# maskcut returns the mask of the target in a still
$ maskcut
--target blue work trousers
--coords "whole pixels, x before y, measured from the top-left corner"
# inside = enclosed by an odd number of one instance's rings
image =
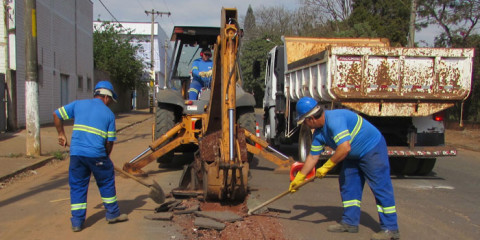
[[[88,190],[90,179],[92,172],[97,183],[106,212],[106,219],[112,219],[118,217],[120,213],[117,201],[116,194],[114,172],[113,164],[108,157],[93,158],[80,156],[70,156],[69,175],[70,194],[71,202],[71,211],[72,215],[71,222],[73,227],[80,227],[85,220],[86,215],[87,197]]]
[[[190,84],[190,87],[188,91],[189,96],[189,100],[197,100],[198,98],[198,96],[203,86],[203,84],[198,81],[194,80],[192,80]]]
[[[355,226],[359,225],[361,211],[360,208],[365,180],[366,180],[375,197],[379,216],[381,229],[388,230],[398,230],[396,209],[392,184],[390,176],[390,168],[386,143],[384,138],[382,137],[377,145],[369,152],[359,159],[344,159],[339,179],[340,188],[344,209],[342,220],[346,224]]]

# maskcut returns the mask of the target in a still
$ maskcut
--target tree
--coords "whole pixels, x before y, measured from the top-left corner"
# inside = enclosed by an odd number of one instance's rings
[[[244,33],[245,31],[244,40],[247,41],[249,41],[248,40],[256,37],[256,33],[257,33],[255,17],[250,4],[249,6],[245,17],[244,24]]]
[[[319,11],[315,11],[319,16],[323,16],[331,22],[334,26],[335,31],[339,32],[341,27],[340,26],[342,22],[346,21],[349,17],[353,9],[353,0],[303,0],[303,5],[310,7],[316,7]]]
[[[435,47],[442,47],[475,48],[476,53],[480,52],[480,35],[474,33],[480,18],[480,0],[465,0],[461,1],[455,0],[419,0],[418,5],[418,13],[424,22],[419,23],[419,27],[427,27],[431,24],[437,25],[441,27],[443,31],[440,35],[435,38]],[[480,56],[477,54],[474,58],[472,86],[472,91],[469,98],[464,103],[463,109],[464,111],[464,119],[477,122],[480,121],[480,70],[478,67],[480,63]],[[453,108],[449,109],[447,112],[449,120],[459,120],[460,112],[463,108],[459,103]]]
[[[440,26],[443,30],[443,32],[440,36],[436,37],[436,42],[437,46],[449,46],[456,47],[454,46],[462,47],[466,46],[469,38],[479,21],[480,17],[480,0],[419,0],[418,5],[418,15],[423,18],[424,21],[417,25],[422,28],[424,28],[432,24]]]
[[[280,38],[276,38],[272,41],[268,35],[261,35],[263,36],[249,41],[242,44],[242,49],[240,61],[240,65],[242,70],[243,84],[244,89],[248,92],[253,93],[255,98],[257,107],[261,107],[264,93],[265,83],[264,85],[265,64],[268,51],[276,45],[274,42],[281,43]]]
[[[138,45],[134,45],[130,43],[133,38],[131,31],[126,30],[119,24],[114,24],[107,22],[103,22],[100,27],[95,27],[93,35],[94,67],[96,69],[108,72],[113,81],[117,83],[121,87],[125,89],[133,89],[137,86],[139,86],[141,77],[145,68],[143,60],[137,56]]]
[[[409,26],[410,12],[410,0],[353,0],[353,11],[348,19],[348,23],[351,28],[358,24],[361,24],[362,28],[369,29],[377,34],[378,37],[389,38],[393,46],[398,45],[405,46],[407,43],[407,38]]]

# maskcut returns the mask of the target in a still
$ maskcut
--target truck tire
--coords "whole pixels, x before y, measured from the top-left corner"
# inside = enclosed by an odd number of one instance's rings
[[[237,122],[240,127],[245,129],[254,134],[255,134],[256,126],[255,112],[253,107],[241,107],[237,109],[237,114],[236,112],[237,118]],[[249,163],[251,163],[253,159],[253,154],[249,152],[247,152],[247,159]],[[255,144],[251,141],[247,139],[247,144],[253,145]]]
[[[420,161],[416,172],[415,173],[416,175],[425,176],[431,173],[434,167],[436,162],[436,158],[427,158],[425,159],[420,159]]]
[[[305,162],[306,158],[309,154],[312,142],[312,133],[311,129],[307,126],[303,124],[302,124],[300,128],[299,136],[298,141],[298,157],[300,162]]]
[[[407,157],[409,158],[392,158],[390,159],[391,173],[397,175],[414,175],[417,171],[419,164],[419,159],[411,157]]]
[[[156,106],[155,128],[154,137],[155,140],[159,138],[164,134],[175,126],[176,122],[174,107],[169,105]],[[174,157],[174,151],[171,151],[158,158],[157,161],[160,164],[167,164],[171,163]],[[165,143],[160,146],[161,147],[167,144],[171,140],[167,140]]]

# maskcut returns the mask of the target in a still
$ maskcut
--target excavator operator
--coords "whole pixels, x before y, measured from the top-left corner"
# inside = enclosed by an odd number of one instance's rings
[[[188,89],[189,100],[197,100],[200,92],[201,92],[202,88],[210,88],[210,84],[212,79],[212,71],[213,63],[211,59],[212,53],[209,48],[204,48],[200,54],[200,58],[194,60],[192,66],[192,75],[193,77],[191,81],[189,91]]]

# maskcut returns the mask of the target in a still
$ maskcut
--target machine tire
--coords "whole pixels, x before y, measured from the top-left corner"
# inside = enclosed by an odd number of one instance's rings
[[[298,157],[300,162],[305,162],[306,158],[310,151],[312,142],[312,134],[311,129],[307,126],[303,124],[300,127],[300,129],[298,141]]]
[[[158,105],[156,108],[155,126],[154,139],[157,139],[175,126],[176,122],[174,107],[169,105],[164,105],[160,107]],[[161,164],[167,164],[171,163],[174,157],[174,151],[170,151],[157,159],[157,162]],[[160,146],[161,147],[171,141],[167,140],[168,141]]]
[[[417,170],[415,173],[416,175],[425,176],[431,173],[436,163],[436,158],[428,158],[424,159],[421,159],[418,166]]]
[[[240,127],[245,129],[252,133],[256,133],[256,121],[254,109],[253,107],[242,107],[237,109],[237,122]],[[249,163],[252,162],[254,155],[248,151],[247,155],[247,159]],[[251,141],[247,139],[247,144],[253,145],[255,144]]]

